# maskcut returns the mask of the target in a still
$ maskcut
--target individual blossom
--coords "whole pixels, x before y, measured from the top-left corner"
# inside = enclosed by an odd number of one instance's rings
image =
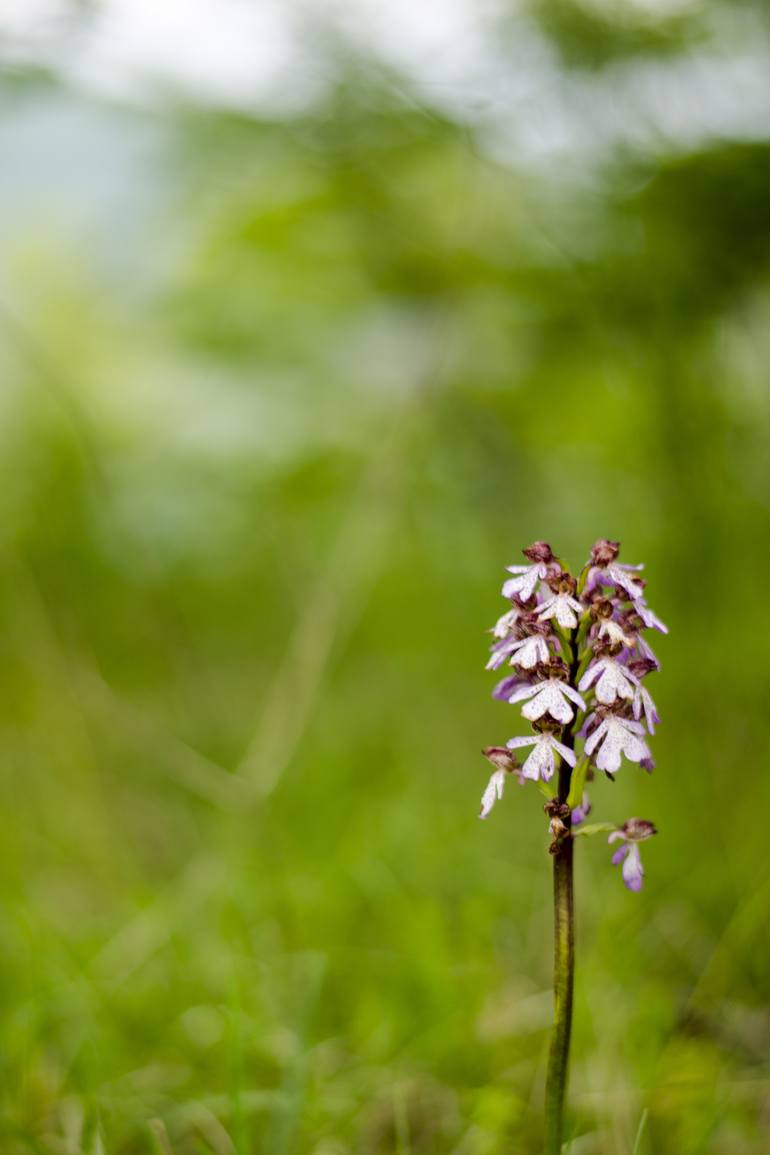
[[[493,644],[491,648],[491,654],[486,667],[489,670],[496,670],[501,666],[520,643],[521,639],[514,637],[505,638]]]
[[[576,582],[568,575],[563,575],[558,581],[557,590],[553,596],[545,601],[540,608],[538,615],[538,621],[544,622],[554,618],[562,629],[569,630],[574,629],[578,624],[579,618],[583,612],[583,607],[574,595],[576,591]]]
[[[548,712],[554,720],[566,725],[574,718],[574,712],[567,699],[571,701],[582,710],[586,710],[586,705],[580,694],[566,682],[553,676],[543,681],[519,687],[509,697],[509,702],[514,703],[530,699],[522,709],[522,714],[528,721],[535,721]]]
[[[527,601],[534,593],[540,581],[545,581],[549,573],[548,566],[555,559],[549,544],[539,541],[522,551],[524,555],[531,563],[527,566],[508,566],[507,570],[517,576],[507,580],[503,586],[502,591],[504,597],[512,597],[517,594],[522,601]]]
[[[644,874],[639,847],[640,842],[648,839],[657,833],[654,823],[638,818],[630,818],[620,827],[611,833],[608,838],[609,845],[620,840],[621,845],[612,855],[612,865],[622,864],[622,875],[625,886],[632,891],[637,892],[642,888]]]
[[[592,756],[598,750],[595,760],[596,766],[610,774],[615,774],[620,767],[622,754],[630,761],[640,763],[651,762],[651,753],[643,738],[644,728],[639,722],[607,712],[586,739],[584,749],[585,755]]]
[[[615,607],[610,599],[602,596],[595,599],[591,607],[592,613],[598,623],[596,631],[596,636],[600,641],[605,640],[609,646],[620,646],[631,649],[634,645],[636,640],[636,634],[630,630],[626,631],[624,620],[616,621],[614,617]]]
[[[533,745],[533,749],[525,761],[521,771],[522,777],[534,780],[542,779],[547,781],[553,776],[555,768],[555,753],[559,754],[569,766],[575,768],[576,756],[570,748],[558,741],[549,730],[528,736],[516,737],[509,740],[507,746],[510,750]]]
[[[632,576],[644,566],[618,563],[619,543],[605,539],[599,539],[592,549],[590,562],[591,568],[588,584],[592,586],[599,582],[608,583],[625,591],[632,600],[642,598],[644,587],[641,581]]]
[[[539,664],[547,663],[550,655],[547,641],[541,634],[535,633],[524,638],[507,640],[494,648],[492,656],[487,665],[488,670],[498,668],[506,658],[510,658],[510,664],[518,666],[529,671]]]
[[[485,748],[482,752],[495,768],[490,778],[481,800],[481,807],[479,817],[483,819],[487,818],[494,805],[495,801],[502,799],[506,775],[512,773],[520,776],[520,764],[513,754],[505,747],[490,746]]]
[[[598,659],[589,666],[578,685],[579,691],[585,691],[595,684],[596,699],[604,705],[613,705],[617,698],[633,700],[636,678],[629,670],[613,657],[607,656]]]
[[[500,639],[506,638],[519,622],[522,618],[526,619],[529,615],[529,611],[519,601],[514,601],[509,610],[499,618],[491,632],[495,638]]]

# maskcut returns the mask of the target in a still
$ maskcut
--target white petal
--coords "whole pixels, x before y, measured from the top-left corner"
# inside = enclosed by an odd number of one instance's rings
[[[645,742],[634,734],[627,732],[621,741],[623,753],[629,761],[637,762],[650,757],[650,751]]]
[[[645,719],[648,731],[651,735],[655,733],[655,726],[657,723],[657,708],[650,694],[644,687],[640,687],[642,701],[644,706]]]
[[[493,635],[498,638],[503,638],[507,635],[508,631],[516,622],[520,614],[519,608],[514,607],[500,617],[496,623],[493,630]]]
[[[535,759],[539,768],[541,777],[545,780],[550,779],[554,772],[555,766],[552,747],[547,735],[543,735],[539,743],[535,748],[531,757]]]
[[[577,691],[573,687],[566,683],[560,683],[561,692],[569,698],[582,710],[586,710],[587,709],[585,701]]]
[[[641,655],[648,658],[653,661],[658,669],[660,668],[660,663],[656,655],[649,644],[643,636],[639,635],[637,639],[637,643]]]
[[[573,712],[564,700],[560,692],[561,684],[551,680],[540,685],[539,691],[534,699],[523,708],[522,713],[524,717],[531,721],[538,719],[547,711],[557,720],[566,725],[572,718]]]
[[[531,669],[540,662],[545,662],[548,658],[548,648],[543,638],[538,635],[534,635],[523,640],[511,660],[512,665],[518,665],[525,669]]]
[[[527,601],[532,595],[540,579],[540,571],[541,567],[536,565],[532,567],[527,575],[524,575],[524,579],[520,592],[520,596],[523,601]]]
[[[579,691],[584,691],[588,689],[602,672],[604,667],[605,660],[603,659],[589,666],[580,680],[578,687]]]
[[[511,749],[513,749],[536,744],[539,740],[539,735],[531,735],[529,736],[521,736],[512,738],[506,742],[506,746]]]
[[[615,719],[606,719],[607,729],[599,752],[596,759],[596,763],[598,767],[611,773],[615,773],[620,768],[622,748],[624,740],[624,732]]]
[[[603,704],[610,705],[614,703],[617,695],[615,681],[610,670],[606,666],[596,683],[595,691],[597,700]]]
[[[644,726],[638,722],[630,719],[622,718],[624,719],[617,719],[616,724],[635,734],[642,735],[645,733]]]
[[[539,750],[539,746],[535,746],[532,752],[525,761],[521,771],[522,777],[537,781],[540,777],[540,762],[538,756]]]
[[[632,711],[635,719],[637,720],[640,718],[642,710],[641,687],[637,687],[634,697],[632,707]]]
[[[541,689],[535,697],[522,708],[522,716],[529,721],[534,721],[540,718],[549,708],[549,703],[546,695]]]
[[[540,605],[540,611],[538,615],[539,620],[544,620],[548,617],[552,616],[556,605],[557,600],[557,596],[552,596]]]
[[[632,600],[637,600],[643,595],[643,587],[638,582],[634,581],[629,571],[641,568],[612,563],[606,567],[606,572],[616,585],[619,586],[627,592]]]
[[[566,746],[552,738],[553,746],[557,751],[570,766],[574,768],[577,762],[577,758],[574,752]]]
[[[631,843],[629,846],[629,851],[623,863],[622,870],[622,875],[625,885],[630,889],[634,891],[639,891],[642,886],[644,872],[641,860],[640,851],[638,845]]]
[[[509,703],[513,704],[531,697],[538,692],[540,687],[537,683],[533,685],[527,685],[520,687],[514,691],[508,699]]]
[[[646,604],[643,600],[634,601],[634,608],[639,616],[647,627],[654,628],[667,635],[669,629]]]
[[[502,799],[505,776],[505,770],[497,770],[491,776],[488,784],[483,794],[481,802],[480,818],[485,819],[492,809],[496,800]]]
[[[513,578],[505,581],[502,587],[501,592],[502,596],[509,599],[519,592],[522,578]]]
[[[603,720],[599,725],[585,740],[584,751],[590,757],[597,745],[605,735],[608,727],[607,721]]]
[[[563,598],[559,598],[557,602],[556,611],[556,618],[560,626],[565,629],[573,629],[577,624],[577,618],[568,604]]]
[[[617,662],[612,659],[606,659],[603,673],[596,684],[596,695],[598,700],[604,704],[610,705],[614,703],[617,696],[626,699],[633,698],[634,691],[630,679],[637,680]]]

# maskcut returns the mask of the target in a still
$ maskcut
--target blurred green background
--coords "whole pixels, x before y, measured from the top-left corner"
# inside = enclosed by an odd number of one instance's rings
[[[69,4],[37,1],[0,11],[0,405],[0,1150],[3,1155],[529,1155],[538,1152],[550,1008],[550,863],[540,794],[511,788],[486,824],[475,818],[489,769],[478,751],[522,731],[517,711],[492,700],[484,661],[505,567],[536,537],[579,566],[597,536],[620,537],[626,562],[646,561],[650,603],[670,625],[653,690],[663,717],[652,778],[630,765],[593,791],[596,820],[654,819],[661,835],[644,848],[648,879],[640,896],[624,891],[602,838],[580,845],[577,885],[579,943],[570,1155],[760,1155],[770,1150],[769,600],[770,524],[770,33],[763,3],[394,3]]]

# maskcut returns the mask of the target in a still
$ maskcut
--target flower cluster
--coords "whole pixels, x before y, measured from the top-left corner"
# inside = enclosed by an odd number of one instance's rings
[[[592,805],[584,787],[600,770],[612,779],[626,759],[650,772],[654,765],[648,741],[660,719],[645,682],[648,676],[659,669],[659,662],[644,633],[651,630],[667,633],[666,627],[646,604],[642,566],[618,562],[619,543],[600,538],[576,579],[542,540],[523,551],[527,564],[507,567],[511,575],[501,588],[509,606],[492,629],[493,641],[487,669],[511,669],[493,690],[494,697],[521,706],[521,714],[531,725],[531,734],[511,738],[504,747],[489,747],[483,752],[495,768],[482,799],[480,817],[486,818],[497,800],[501,799],[507,774],[513,774],[521,784],[533,779],[549,797],[547,812],[558,817],[552,820],[553,851],[582,824]],[[651,822],[633,817],[621,827],[601,826],[592,829],[611,830],[609,842],[621,841],[612,862],[623,862],[623,880],[630,890],[640,890],[643,875],[638,843],[657,832]],[[513,752],[527,750],[523,763]]]

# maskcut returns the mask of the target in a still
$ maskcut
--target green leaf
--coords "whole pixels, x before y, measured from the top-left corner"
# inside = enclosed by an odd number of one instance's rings
[[[616,831],[617,825],[610,823],[596,823],[594,824],[582,825],[577,829],[573,831],[573,837],[584,836],[591,836],[597,833]]]
[[[580,804],[583,795],[589,763],[588,757],[582,757],[578,762],[572,775],[570,792],[567,800],[570,808],[574,808]]]

